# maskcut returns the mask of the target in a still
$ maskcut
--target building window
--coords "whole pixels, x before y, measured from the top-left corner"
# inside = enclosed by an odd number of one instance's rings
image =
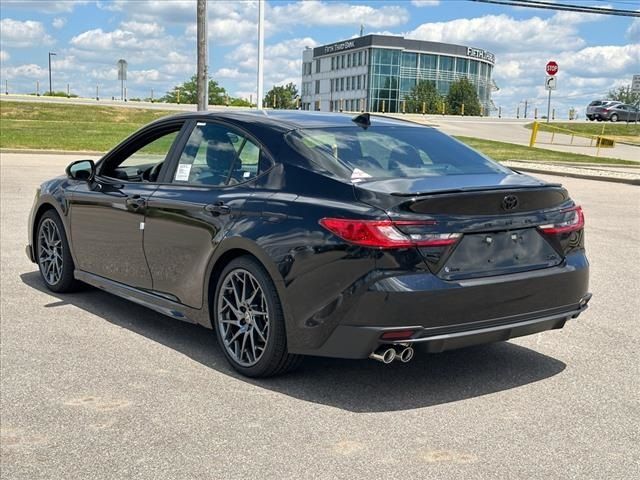
[[[420,54],[420,63],[419,68],[423,70],[431,69],[435,70],[437,67],[437,58],[435,55],[425,54]]]
[[[472,75],[477,75],[478,73],[478,64],[480,63],[474,60],[472,60],[468,63],[470,63],[469,68],[469,74]]]
[[[403,52],[402,57],[401,63],[402,67],[411,68],[417,68],[417,66],[418,54],[414,53]]]
[[[468,67],[468,63],[467,59],[460,58],[456,58],[456,72],[462,74],[466,75],[467,73]]]
[[[346,80],[346,90],[350,90],[350,82],[351,78],[349,77],[347,77]]]
[[[347,56],[347,68],[351,67],[351,56],[349,53]]]
[[[316,73],[320,73],[320,59],[317,59],[316,62],[316,67],[315,69]]]
[[[317,80],[315,82],[315,94],[319,94],[320,92],[320,82],[321,81]]]
[[[452,72],[453,70],[454,61],[453,57],[445,56],[440,56],[439,70],[441,71],[448,72]]]
[[[357,77],[357,89],[360,90],[361,88],[361,77],[359,74]]]
[[[331,57],[331,69],[333,72],[335,65],[335,57]]]
[[[343,91],[344,91],[344,77],[340,78],[340,90]]]
[[[345,69],[345,55],[342,55],[341,58],[341,68]]]

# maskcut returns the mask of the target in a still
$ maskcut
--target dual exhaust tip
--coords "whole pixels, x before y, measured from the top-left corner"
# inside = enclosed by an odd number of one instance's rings
[[[413,347],[406,345],[399,345],[395,346],[385,345],[381,346],[370,354],[369,358],[386,364],[391,364],[394,360],[398,360],[403,363],[408,363],[414,356],[414,351]]]

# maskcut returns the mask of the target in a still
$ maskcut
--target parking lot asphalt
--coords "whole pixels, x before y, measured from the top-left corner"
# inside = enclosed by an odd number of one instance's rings
[[[586,245],[591,262],[593,300],[588,312],[562,329],[502,343],[433,355],[418,354],[412,363],[386,366],[376,362],[308,359],[298,372],[274,379],[250,380],[238,376],[227,365],[210,330],[178,322],[94,289],[64,296],[46,291],[35,268],[25,257],[27,218],[36,186],[43,180],[62,173],[71,156],[1,154],[1,176],[0,477],[4,479],[52,479],[195,478],[360,479],[395,478],[534,479],[632,479],[640,476],[640,260],[640,189],[634,186],[557,177],[543,177],[564,183],[586,212]]]

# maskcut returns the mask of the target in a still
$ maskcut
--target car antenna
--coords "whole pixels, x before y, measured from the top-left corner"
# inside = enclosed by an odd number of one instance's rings
[[[352,121],[358,125],[359,126],[365,129],[369,127],[371,124],[370,118],[370,114],[368,112],[364,112],[352,118]]]

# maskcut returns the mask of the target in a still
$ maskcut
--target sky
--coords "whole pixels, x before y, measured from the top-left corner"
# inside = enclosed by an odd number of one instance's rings
[[[559,64],[558,89],[554,94],[554,106],[562,110],[575,107],[582,111],[589,100],[602,97],[613,87],[630,84],[632,74],[640,74],[640,18],[573,13],[486,4],[461,0],[350,1],[342,0],[317,0],[295,1],[268,0],[265,14],[265,92],[272,86],[301,81],[301,53],[303,49],[357,36],[362,24],[366,33],[385,33],[416,39],[459,44],[489,50],[496,55],[494,79],[500,90],[493,94],[494,103],[508,113],[525,100],[533,107],[546,108],[545,65],[551,59]],[[48,52],[54,52],[52,71],[54,90],[66,90],[68,82],[72,92],[84,96],[94,96],[97,85],[102,97],[120,96],[116,64],[121,57],[128,61],[128,97],[150,97],[152,88],[156,98],[192,76],[196,69],[196,0],[29,1],[2,0],[0,15],[0,79],[3,92],[7,81],[10,93],[33,93],[39,80],[41,92],[48,88]],[[234,96],[255,99],[258,2],[209,0],[209,74]],[[640,0],[598,1],[564,0],[569,3],[636,10],[640,12]]]

